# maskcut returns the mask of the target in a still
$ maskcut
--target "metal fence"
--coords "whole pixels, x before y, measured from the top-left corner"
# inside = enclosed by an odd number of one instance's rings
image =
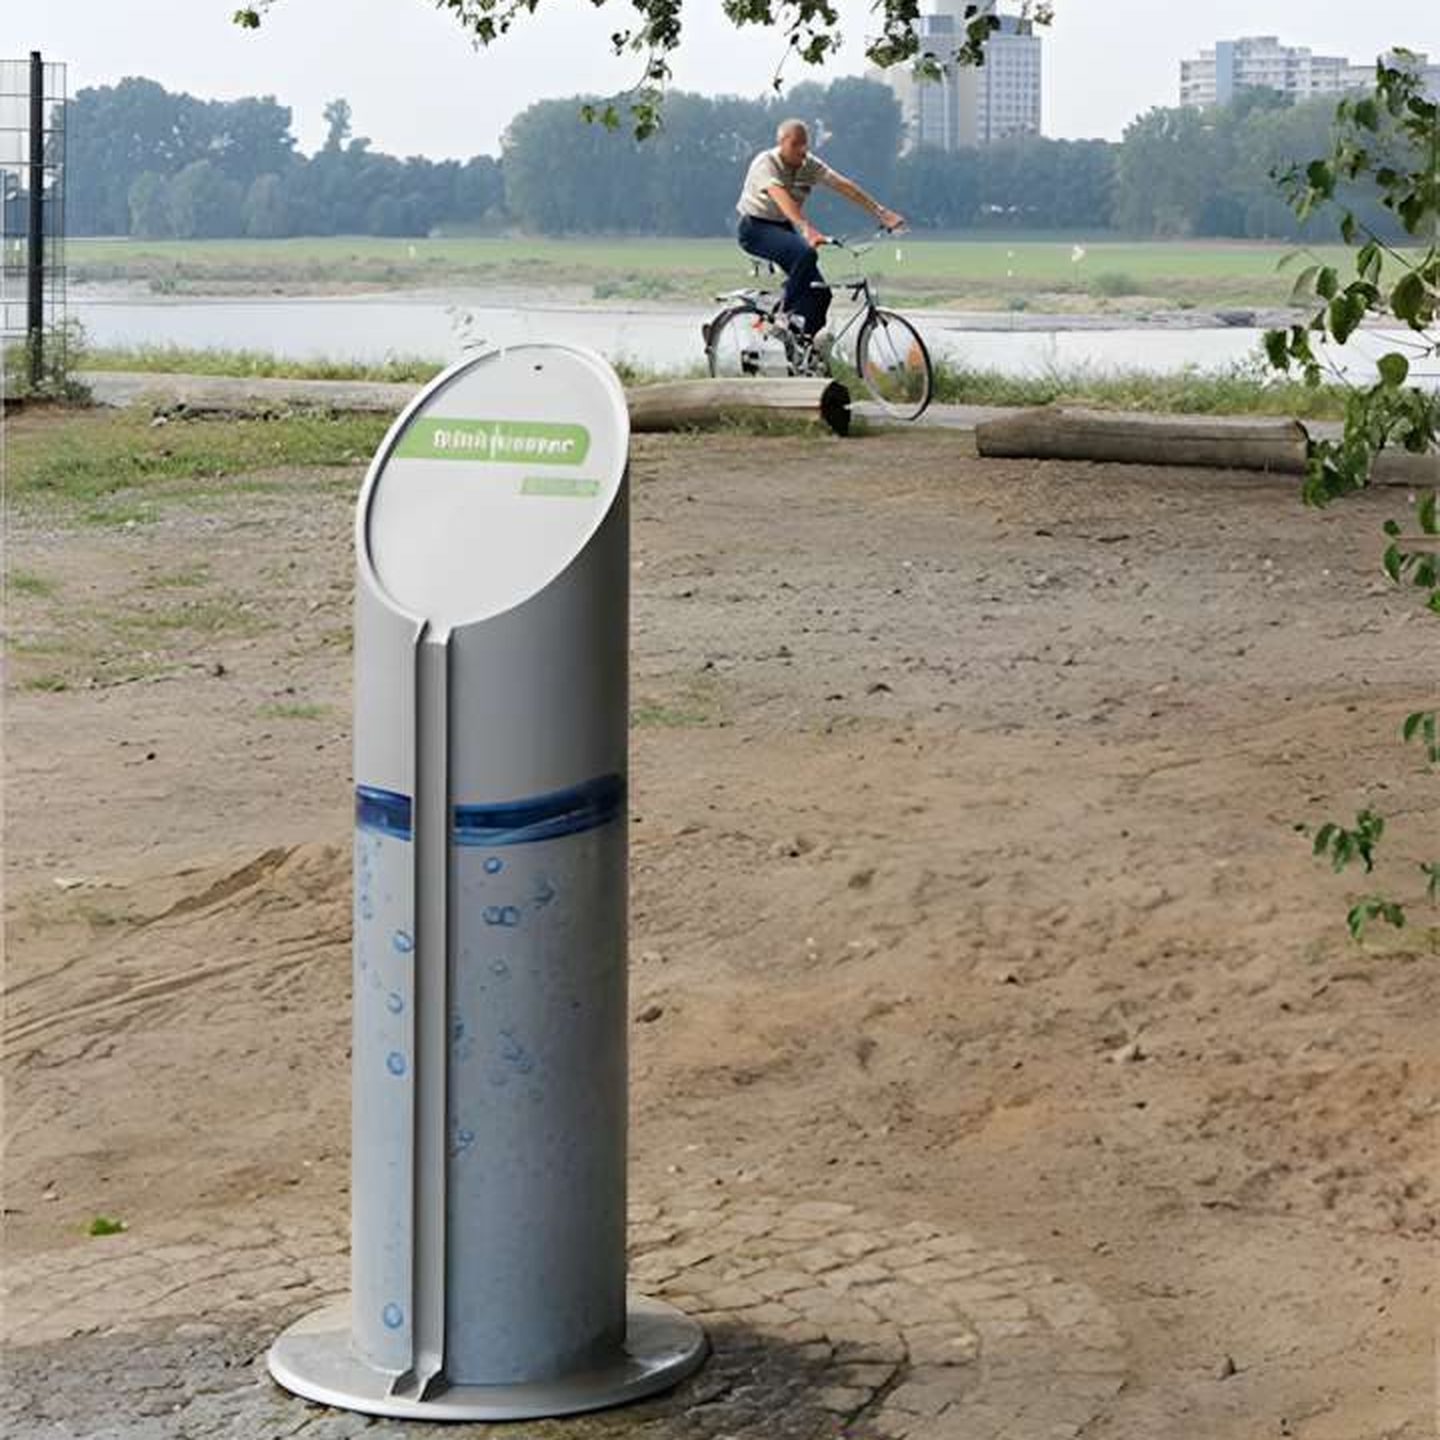
[[[66,342],[65,179],[66,68],[63,63],[46,63],[37,51],[25,60],[0,60],[0,347],[28,346],[28,375],[31,386],[38,388],[47,376],[64,375]]]

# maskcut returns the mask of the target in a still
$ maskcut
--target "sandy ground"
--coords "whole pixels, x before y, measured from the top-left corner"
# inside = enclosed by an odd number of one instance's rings
[[[640,440],[634,461],[633,1190],[644,1197],[693,1183],[857,1203],[1013,1247],[1091,1287],[1121,1320],[1129,1379],[1085,1440],[1286,1436],[1330,1440],[1431,1436],[1437,953],[1424,923],[1353,946],[1342,919],[1359,880],[1332,878],[1291,827],[1374,803],[1391,818],[1386,885],[1399,890],[1435,832],[1436,788],[1397,741],[1400,717],[1434,695],[1433,636],[1417,606],[1378,575],[1379,522],[1406,502],[1392,489],[1321,514],[1302,509],[1292,481],[1233,473],[977,461],[960,436],[930,433],[840,441],[724,436]],[[6,733],[6,1245],[12,1260],[103,1245],[83,1232],[95,1214],[122,1217],[134,1233],[186,1216],[212,1229],[343,1213],[348,1175],[349,602],[352,472],[281,472],[279,488],[169,505],[159,523],[115,531],[13,523],[9,559],[54,589],[10,596],[11,668]],[[80,1282],[54,1296],[56,1319],[79,1310]]]

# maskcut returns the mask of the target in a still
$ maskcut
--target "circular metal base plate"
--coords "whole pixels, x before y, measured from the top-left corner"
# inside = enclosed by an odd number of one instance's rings
[[[495,1385],[450,1385],[422,1400],[389,1393],[393,1377],[364,1363],[352,1350],[348,1301],[331,1305],[295,1323],[275,1341],[267,1355],[268,1370],[278,1383],[295,1394],[319,1403],[379,1416],[442,1421],[502,1421],[554,1417],[620,1405],[673,1386],[699,1368],[708,1354],[708,1342],[699,1323],[662,1302],[632,1296],[629,1301],[627,1338],[623,1349],[613,1361],[591,1370],[544,1381]]]

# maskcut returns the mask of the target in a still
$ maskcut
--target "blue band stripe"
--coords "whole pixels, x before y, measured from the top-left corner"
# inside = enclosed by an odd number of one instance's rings
[[[360,785],[355,790],[355,821],[358,829],[389,836],[407,841],[412,839],[412,802],[409,796],[376,787]]]
[[[610,774],[561,790],[521,800],[489,804],[456,805],[453,814],[452,841],[457,845],[491,847],[528,843],[576,834],[608,823],[624,812],[626,785],[622,775]]]

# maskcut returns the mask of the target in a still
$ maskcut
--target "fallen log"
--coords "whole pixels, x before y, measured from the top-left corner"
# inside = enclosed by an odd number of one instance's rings
[[[1252,469],[1298,474],[1305,470],[1307,432],[1297,420],[1262,417],[1229,417],[1115,412],[1054,404],[983,422],[975,430],[978,453],[984,457],[1069,459],[1100,462]]]
[[[729,420],[789,418],[819,422],[841,436],[848,433],[851,415],[849,390],[842,383],[824,378],[729,378],[664,382],[630,389],[626,392],[632,431],[646,433],[688,429]]]

